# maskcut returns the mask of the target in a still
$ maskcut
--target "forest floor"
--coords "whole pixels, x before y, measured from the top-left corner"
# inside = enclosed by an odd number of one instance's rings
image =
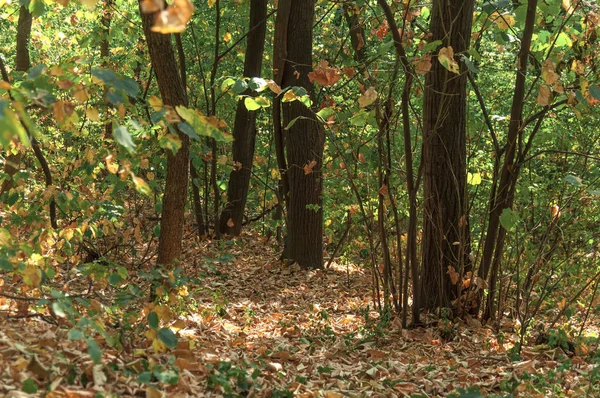
[[[120,343],[112,348],[102,336],[95,335],[103,356],[99,364],[92,361],[85,341],[70,334],[71,324],[51,311],[2,297],[0,305],[0,396],[12,397],[33,396],[74,397],[120,396],[173,397],[253,396],[262,397],[359,397],[448,396],[475,397],[485,395],[537,397],[552,396],[599,396],[600,364],[592,359],[598,345],[579,343],[573,353],[558,347],[531,343],[523,348],[519,359],[511,355],[516,336],[514,322],[508,319],[502,322],[499,333],[474,321],[442,322],[426,315],[427,328],[402,329],[400,318],[381,319],[373,310],[370,273],[359,267],[334,264],[327,270],[309,271],[282,266],[273,247],[257,238],[246,236],[217,252],[205,243],[186,243],[185,272],[197,278],[181,289],[170,305],[152,308],[178,336],[177,347],[168,348],[158,342],[147,323],[148,303],[129,304],[129,313],[120,315],[111,310],[116,289],[97,283],[87,292],[87,282],[81,282],[80,291],[94,296],[90,299],[98,314],[93,319],[112,335],[118,335]],[[111,323],[115,316],[127,317],[135,326],[128,332]],[[591,328],[599,322],[587,320]],[[137,283],[134,277],[126,283]]]

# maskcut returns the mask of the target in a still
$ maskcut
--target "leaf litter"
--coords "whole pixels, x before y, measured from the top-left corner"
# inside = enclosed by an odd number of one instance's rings
[[[103,357],[94,363],[91,345],[83,338],[74,339],[69,330],[73,325],[46,308],[3,297],[0,303],[0,395],[8,397],[34,396],[59,397],[129,396],[170,397],[256,396],[261,397],[362,397],[447,396],[453,393],[464,396],[505,395],[540,397],[547,396],[594,395],[594,383],[598,383],[599,364],[592,359],[598,343],[582,344],[573,352],[557,347],[531,344],[523,347],[519,358],[515,358],[511,349],[518,340],[515,323],[506,318],[496,331],[474,319],[445,321],[428,314],[426,328],[402,329],[399,316],[381,316],[373,310],[369,271],[357,266],[333,263],[327,270],[306,271],[296,265],[286,266],[277,260],[277,252],[273,246],[256,236],[245,235],[226,247],[228,255],[219,260],[223,253],[206,242],[189,241],[183,263],[185,274],[198,277],[197,284],[190,283],[174,302],[152,307],[143,302],[135,304],[138,328],[135,333],[121,333],[106,312],[95,320],[120,340],[120,344],[109,344],[108,337],[99,333],[93,337]],[[177,337],[172,347],[167,347],[148,326],[147,317],[152,309]],[[96,307],[102,307],[117,291],[94,281]],[[86,292],[87,282],[78,287],[71,283],[69,290]],[[3,286],[5,296],[10,296],[7,286]],[[466,392],[474,386],[478,392]]]

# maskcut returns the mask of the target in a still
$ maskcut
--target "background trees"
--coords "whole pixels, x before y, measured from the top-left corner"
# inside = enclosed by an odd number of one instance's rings
[[[288,240],[283,256],[307,268],[323,268],[323,255],[339,247],[342,261],[362,263],[372,273],[374,306],[383,313],[410,313],[417,324],[422,310],[451,309],[454,314],[480,311],[479,298],[485,298],[485,319],[502,318],[511,306],[526,325],[540,308],[539,296],[549,303],[571,302],[559,288],[572,285],[590,290],[596,274],[595,257],[585,257],[597,251],[598,143],[596,108],[600,99],[597,71],[598,6],[588,2],[514,2],[510,4],[448,1],[422,2],[342,2],[280,0],[276,8],[264,0],[244,1],[213,0],[196,4],[183,0],[167,3],[145,0],[135,5],[123,0],[83,3],[34,1],[24,5],[3,4],[2,32],[18,32],[0,37],[5,82],[0,87],[0,142],[3,151],[2,200],[7,229],[31,224],[19,237],[22,242],[50,234],[61,257],[80,265],[88,252],[117,259],[126,255],[167,265],[181,258],[184,235],[208,240],[247,231],[267,238],[282,227]],[[45,242],[22,248],[14,240],[1,249],[8,259],[7,272],[22,274],[21,260],[50,253]],[[189,164],[192,168],[192,208],[187,204]],[[30,266],[28,273],[48,272],[49,264]],[[42,280],[27,278],[32,287],[39,288]],[[269,214],[275,208],[283,213],[279,220]],[[130,245],[109,244],[121,238]],[[100,43],[92,32],[104,32]],[[26,151],[31,142],[34,156]]]

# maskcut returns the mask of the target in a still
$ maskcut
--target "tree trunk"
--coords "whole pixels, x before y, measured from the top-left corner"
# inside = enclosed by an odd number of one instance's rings
[[[424,192],[422,293],[422,308],[432,309],[441,306],[448,307],[451,301],[457,297],[460,284],[452,282],[450,266],[460,275],[464,273],[470,248],[469,240],[466,189],[466,88],[467,78],[465,65],[461,62],[459,75],[450,72],[438,61],[434,61],[431,71],[426,75],[424,99],[424,147],[423,151],[424,173]],[[468,49],[471,34],[474,0],[440,0],[433,3],[431,22],[432,41],[441,40],[444,47],[452,46],[455,54],[463,53]]]
[[[522,134],[524,100],[526,88],[526,79],[530,47],[535,26],[537,0],[528,0],[526,19],[518,59],[518,67],[513,98],[504,160],[500,175],[500,181],[490,211],[487,232],[483,248],[481,264],[478,273],[484,280],[489,277],[490,267],[492,267],[491,284],[488,294],[492,295],[486,308],[484,319],[489,319],[493,312],[493,295],[498,269],[504,246],[505,231],[500,224],[500,217],[504,209],[512,207],[512,199],[519,170],[514,163],[517,150],[517,142],[520,134]]]
[[[30,58],[29,46],[32,24],[32,15],[26,6],[22,6],[20,7],[17,31],[16,63],[16,71],[26,71],[31,67]]]
[[[182,249],[181,245],[183,236],[185,206],[188,182],[190,141],[188,136],[178,131],[178,136],[182,144],[181,148],[175,154],[167,150],[167,168],[165,190],[163,198],[158,254],[158,263],[169,266],[181,257]],[[156,74],[158,86],[164,105],[174,107],[180,105],[187,106],[188,100],[179,72],[170,36],[152,32],[153,15],[141,13],[144,31],[153,68]]]
[[[237,107],[233,135],[235,140],[232,147],[234,166],[229,179],[227,195],[227,203],[220,217],[219,227],[222,233],[236,236],[241,233],[243,216],[249,188],[255,145],[256,131],[256,112],[247,110],[243,101],[239,101]],[[244,77],[258,77],[261,73],[266,31],[267,0],[252,0],[250,6],[250,19],[244,67]],[[249,89],[244,95],[252,95]]]
[[[291,121],[296,121],[284,134],[287,163],[286,175],[289,188],[289,194],[287,202],[287,240],[286,258],[297,263],[304,268],[323,268],[322,224],[323,220],[322,199],[322,178],[321,171],[324,146],[324,131],[314,112],[298,101],[281,103],[283,127],[287,127]],[[303,86],[314,101],[314,87],[307,76],[312,70],[312,30],[315,8],[315,0],[280,0],[279,9],[286,5],[290,7],[287,20],[277,17],[276,30],[286,29],[287,33],[280,45],[284,48],[275,48],[275,51],[285,55],[282,69],[275,73],[281,77],[282,87]]]
[[[103,9],[101,18],[102,32],[102,36],[100,44],[100,54],[102,61],[102,68],[109,68],[110,46],[109,36],[110,32],[110,27],[113,13],[111,8],[114,0],[106,0],[103,5]],[[112,139],[113,134],[112,121],[108,119],[105,124],[105,131],[104,136],[106,140]],[[106,114],[108,117],[110,104],[106,95],[106,88],[105,90],[105,98]]]
[[[16,64],[15,69],[18,71],[26,71],[31,67],[30,60],[29,47],[32,24],[32,15],[28,10],[26,6],[20,6],[17,31]],[[9,177],[3,181],[0,190],[0,197],[5,193],[11,190],[14,184],[13,177],[19,169],[19,165],[22,157],[22,152],[17,152],[16,154],[8,153],[4,161],[4,173]]]

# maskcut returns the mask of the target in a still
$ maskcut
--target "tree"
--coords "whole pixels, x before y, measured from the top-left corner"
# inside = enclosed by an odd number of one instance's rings
[[[29,11],[26,5],[22,5],[19,10],[19,16],[17,28],[15,69],[18,71],[27,71],[31,66],[29,46],[32,26],[32,15]],[[19,169],[19,165],[21,161],[22,151],[15,153],[8,153],[5,159],[4,173],[7,175],[0,188],[0,197],[5,193],[10,191],[14,183],[13,178],[16,173]]]
[[[282,141],[285,146],[285,158],[287,165],[284,176],[289,190],[286,201],[287,217],[287,232],[285,257],[305,268],[319,268],[323,267],[322,238],[323,211],[322,206],[322,178],[321,171],[324,146],[324,130],[314,111],[298,100],[293,100],[274,104],[275,108],[281,106],[282,118],[275,117],[274,122],[284,128]],[[300,86],[306,90],[310,98],[314,100],[314,87],[308,75],[312,70],[312,30],[315,8],[315,0],[284,0],[279,2],[275,31],[274,56],[275,81],[280,81],[282,87]],[[282,152],[280,147],[278,157]]]
[[[256,111],[249,111],[242,101],[238,101],[233,132],[234,140],[232,148],[234,167],[230,175],[227,193],[227,203],[221,215],[219,226],[221,233],[235,236],[241,233],[243,215],[247,198],[254,154],[256,135]],[[245,55],[244,72],[244,77],[258,77],[261,73],[266,31],[267,0],[252,0],[250,6],[250,18]],[[248,89],[243,95],[251,95],[252,90]]]
[[[434,62],[430,72],[426,75],[423,108],[424,142],[423,146],[424,180],[424,198],[421,303],[424,308],[432,309],[439,306],[448,306],[458,293],[456,274],[462,275],[468,263],[469,247],[469,237],[466,192],[466,96],[467,70],[463,62],[457,63],[453,54],[462,54],[469,48],[474,4],[474,0],[438,0],[433,3],[430,27],[431,41],[441,40],[442,47],[438,55],[438,62]]]
[[[190,138],[178,130],[177,135],[182,144],[176,154],[167,149],[167,167],[164,193],[162,203],[161,223],[158,252],[158,264],[170,266],[181,256],[181,244],[183,236],[184,216],[188,182]],[[170,35],[152,32],[154,14],[141,12],[143,28],[151,60],[156,76],[158,87],[164,104],[174,112],[174,107],[181,105],[186,106],[188,102],[186,91],[179,73]]]

